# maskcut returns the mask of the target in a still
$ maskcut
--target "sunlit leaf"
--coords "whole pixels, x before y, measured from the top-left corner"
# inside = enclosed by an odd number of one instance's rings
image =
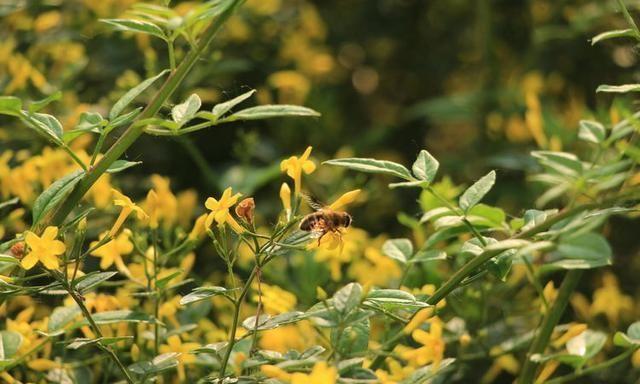
[[[325,161],[323,164],[339,166],[363,172],[384,174],[399,177],[406,180],[412,180],[413,178],[408,169],[402,165],[391,161],[379,160],[368,158],[344,158],[340,159],[337,159]]]
[[[496,179],[495,171],[491,171],[476,182],[463,193],[459,200],[460,208],[466,213],[473,207],[480,202],[485,195],[490,191],[494,184]]]

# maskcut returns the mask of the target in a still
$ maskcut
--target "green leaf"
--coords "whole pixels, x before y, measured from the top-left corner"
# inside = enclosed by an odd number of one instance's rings
[[[256,330],[267,330],[274,329],[283,325],[294,323],[302,319],[304,316],[304,312],[293,311],[295,312],[287,312],[273,316],[266,314],[262,314],[258,320],[256,329],[256,316],[252,316],[246,319],[242,322],[242,326],[246,329],[251,331]]]
[[[143,163],[140,161],[135,161],[120,160],[116,160],[110,165],[106,171],[107,173],[111,173],[111,174],[120,172],[127,169],[138,165]]]
[[[75,305],[71,306],[65,307],[58,307],[54,309],[50,317],[48,324],[48,333],[55,333],[62,330],[69,324],[79,315],[82,313],[79,307]]]
[[[494,184],[496,179],[495,171],[491,171],[480,179],[465,191],[460,198],[459,201],[460,208],[466,213],[474,206],[479,203],[482,199],[490,190]]]
[[[86,293],[117,274],[118,272],[110,271],[112,272],[92,272],[86,275],[80,277],[73,281],[72,285],[82,294]]]
[[[253,95],[257,91],[253,89],[249,91],[232,99],[222,103],[217,104],[213,107],[212,112],[216,119],[220,118],[222,116],[229,111],[235,106],[241,103]]]
[[[94,314],[93,318],[96,323],[100,325],[104,324],[108,324],[124,322],[141,323],[154,323],[155,320],[153,316],[147,314],[142,312],[137,312],[130,310],[116,310],[114,311],[107,311]]]
[[[628,328],[626,334],[621,332],[616,333],[613,340],[615,345],[621,346],[626,348],[634,346],[640,346],[640,320],[631,324]]]
[[[19,98],[12,96],[0,96],[0,114],[8,115],[13,116],[20,117],[22,108],[22,102]]]
[[[76,350],[83,347],[99,343],[103,345],[107,345],[115,343],[121,341],[125,340],[129,340],[133,338],[133,336],[122,336],[120,337],[99,337],[94,339],[86,338],[77,338],[71,341],[66,347],[68,349]]]
[[[343,313],[348,313],[357,307],[360,302],[362,294],[362,286],[357,283],[350,283],[339,290],[334,294],[333,299],[333,304],[337,310]]]
[[[63,128],[60,122],[54,116],[47,114],[40,113],[36,113],[30,116],[30,121],[33,125],[33,128],[40,132],[42,134],[50,139],[55,143],[58,144],[62,143],[63,139]]]
[[[411,309],[427,307],[429,305],[416,299],[415,296],[410,293],[396,289],[373,289],[368,294],[364,302],[364,304],[389,310],[398,309]]]
[[[0,263],[4,264],[5,263],[17,265],[20,264],[20,261],[13,256],[6,254],[0,254]]]
[[[200,97],[196,94],[192,94],[183,103],[176,105],[172,108],[171,114],[173,121],[177,123],[179,128],[189,121],[194,118],[201,106],[201,101]]]
[[[62,96],[62,91],[58,91],[54,93],[45,98],[31,103],[28,108],[29,112],[34,113],[40,111],[52,102],[59,100]]]
[[[596,90],[597,93],[601,92],[610,93],[617,93],[640,92],[640,84],[627,84],[623,85],[600,85]]]
[[[127,106],[138,96],[143,92],[156,81],[170,71],[164,70],[157,75],[153,77],[147,79],[143,81],[139,84],[125,93],[113,106],[110,111],[109,115],[109,119],[113,120],[120,115]]]
[[[436,367],[432,364],[419,368],[413,371],[407,378],[402,380],[399,384],[404,384],[427,383],[431,381],[429,380],[440,374],[449,371],[452,363],[457,359],[451,358],[444,358],[440,363],[438,367]]]
[[[613,30],[604,32],[597,35],[591,39],[591,44],[594,45],[602,41],[614,38],[627,37],[635,37],[634,29],[624,29],[622,30]]]
[[[586,269],[599,267],[611,264],[612,251],[607,241],[602,235],[594,233],[584,233],[575,236],[565,237],[561,238],[557,250],[559,259],[552,261],[552,265],[567,269]]]
[[[569,340],[566,344],[567,350],[570,355],[578,356],[582,357],[582,361],[574,366],[581,366],[596,355],[602,348],[607,340],[607,337],[605,333],[589,330],[587,330]]]
[[[351,356],[355,354],[363,353],[367,350],[370,332],[370,321],[366,318],[365,320],[353,323],[342,329],[336,328],[332,329],[332,333],[331,337],[332,341],[337,342],[337,350],[342,358]]]
[[[128,367],[131,372],[146,377],[157,374],[166,370],[172,369],[176,367],[178,363],[178,357],[181,353],[170,352],[156,356],[152,361],[144,361],[133,364]]]
[[[582,140],[598,144],[604,140],[606,136],[606,130],[604,126],[598,122],[594,121],[584,120],[580,120],[580,126],[578,136]]]
[[[399,177],[403,179],[412,181],[413,177],[407,168],[400,164],[390,161],[371,159],[373,158],[343,158],[341,159],[337,159],[325,161],[324,164],[344,167],[358,171],[370,173],[379,173]]]
[[[107,122],[99,113],[91,112],[83,112],[80,116],[78,123],[74,129],[63,133],[63,141],[68,144],[69,143],[78,137],[86,133],[92,132],[93,133],[100,133],[100,128]]]
[[[428,250],[420,249],[407,263],[418,263],[434,261],[440,260],[444,260],[448,257],[445,251],[439,250]]]
[[[552,151],[534,151],[530,154],[537,159],[540,164],[554,170],[563,175],[575,177],[582,172],[583,168],[582,164],[576,155],[572,153]]]
[[[414,176],[418,179],[430,183],[434,180],[437,173],[439,167],[439,163],[429,152],[425,150],[421,150],[417,158],[412,167],[412,171]]]
[[[388,240],[383,244],[382,249],[383,254],[387,256],[404,264],[410,259],[413,254],[413,246],[410,240],[403,238],[398,239],[392,239]]]
[[[292,105],[263,105],[242,110],[233,114],[228,117],[223,119],[224,121],[247,120],[255,120],[272,118],[277,117],[307,116],[312,117],[319,117],[320,113],[309,108]]]
[[[84,171],[80,170],[77,170],[63,177],[52,184],[38,196],[34,203],[32,212],[33,220],[32,218],[33,227],[52,209],[57,206],[59,202],[63,200],[71,191],[84,175]]]
[[[5,360],[10,359],[15,356],[23,341],[23,337],[20,333],[13,331],[8,330],[0,331],[0,360]]]
[[[148,34],[155,36],[161,39],[166,41],[167,37],[163,30],[158,26],[152,23],[147,21],[127,19],[101,19],[101,21],[110,25],[114,26],[116,30],[133,32]]]
[[[185,305],[200,301],[216,296],[225,295],[230,291],[226,288],[217,286],[211,286],[209,287],[199,287],[193,290],[192,292],[181,298],[180,303],[181,305]]]
[[[3,202],[0,202],[0,209],[1,209],[15,205],[19,203],[20,199],[17,197],[10,199]]]

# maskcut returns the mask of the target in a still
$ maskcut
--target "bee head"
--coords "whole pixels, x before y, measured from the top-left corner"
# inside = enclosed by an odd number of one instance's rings
[[[344,213],[344,225],[345,227],[349,227],[351,225],[352,221],[352,216],[350,214],[346,213]]]

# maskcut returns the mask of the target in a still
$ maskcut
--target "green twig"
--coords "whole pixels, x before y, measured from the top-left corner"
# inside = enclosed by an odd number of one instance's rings
[[[244,297],[246,296],[250,288],[252,282],[256,275],[258,268],[257,264],[252,270],[240,294],[235,301],[234,305],[234,309],[233,318],[230,331],[229,340],[222,362],[219,376],[220,378],[224,377],[231,353],[236,342],[235,338],[239,320],[240,311]],[[258,332],[255,329],[254,332]]]
[[[626,351],[622,353],[617,356],[603,362],[582,370],[553,379],[545,382],[548,384],[561,384],[565,383],[570,382],[578,378],[598,371],[605,370],[625,360],[637,350],[637,348],[631,348]]]
[[[517,383],[522,384],[532,384],[534,380],[538,365],[539,364],[530,358],[535,354],[544,353],[556,325],[559,321],[567,305],[569,300],[579,281],[583,273],[582,270],[575,269],[567,272],[559,289],[558,294],[552,305],[546,314],[529,349]]]

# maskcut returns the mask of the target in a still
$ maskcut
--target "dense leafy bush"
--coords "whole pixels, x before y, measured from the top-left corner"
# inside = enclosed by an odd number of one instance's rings
[[[632,248],[637,245],[633,226],[638,204],[638,114],[624,97],[586,118],[579,96],[563,94],[560,75],[517,71],[518,87],[512,77],[489,73],[474,89],[401,107],[386,102],[379,72],[363,63],[363,48],[346,43],[334,59],[320,13],[311,2],[224,0],[152,3],[84,0],[83,6],[10,4],[3,7],[0,73],[2,127],[0,131],[0,312],[6,319],[0,333],[0,376],[4,382],[85,383],[89,382],[340,383],[506,382],[555,383],[594,381],[635,382],[640,364],[640,330],[634,298],[621,290],[626,274],[610,269],[617,250],[610,244],[619,229]],[[640,43],[640,32],[622,0],[613,7],[579,2],[574,6],[596,15],[587,22],[569,12],[567,31],[581,34],[617,8],[624,17],[611,19],[622,28],[597,34],[591,44]],[[408,139],[398,139],[402,155],[385,152],[386,125],[425,120],[431,121],[429,149],[409,150]],[[339,100],[347,93],[337,83],[346,77],[359,95],[372,96],[366,109],[377,120],[371,132],[344,130],[342,122],[358,122]],[[259,77],[256,87],[221,96],[215,78],[226,80]],[[533,1],[533,23],[545,23],[554,16],[552,3]],[[640,84],[599,85],[598,94],[627,94],[640,90]],[[384,63],[401,44],[381,38],[375,50]],[[234,151],[235,163],[214,166],[212,148]],[[339,141],[332,157],[316,153],[310,145],[329,139]],[[563,31],[537,28],[534,43],[543,46]],[[470,79],[463,64],[449,73],[451,88]],[[480,1],[479,26],[491,25],[491,2]],[[266,133],[242,132],[233,141],[227,132],[272,123]],[[288,156],[277,153],[302,140],[304,150]],[[632,61],[627,50],[613,55],[620,67]],[[452,181],[484,168],[467,186]],[[338,129],[317,129],[306,138],[306,127],[335,123]],[[591,292],[584,276],[597,276],[602,284]],[[317,192],[334,198],[323,204],[314,200]],[[249,51],[241,61],[226,52]],[[408,85],[407,97],[425,96]],[[90,42],[80,43],[77,35],[92,36]],[[450,13],[465,6],[452,1]],[[536,148],[524,157],[520,149]],[[393,2],[379,2],[383,11]]]

